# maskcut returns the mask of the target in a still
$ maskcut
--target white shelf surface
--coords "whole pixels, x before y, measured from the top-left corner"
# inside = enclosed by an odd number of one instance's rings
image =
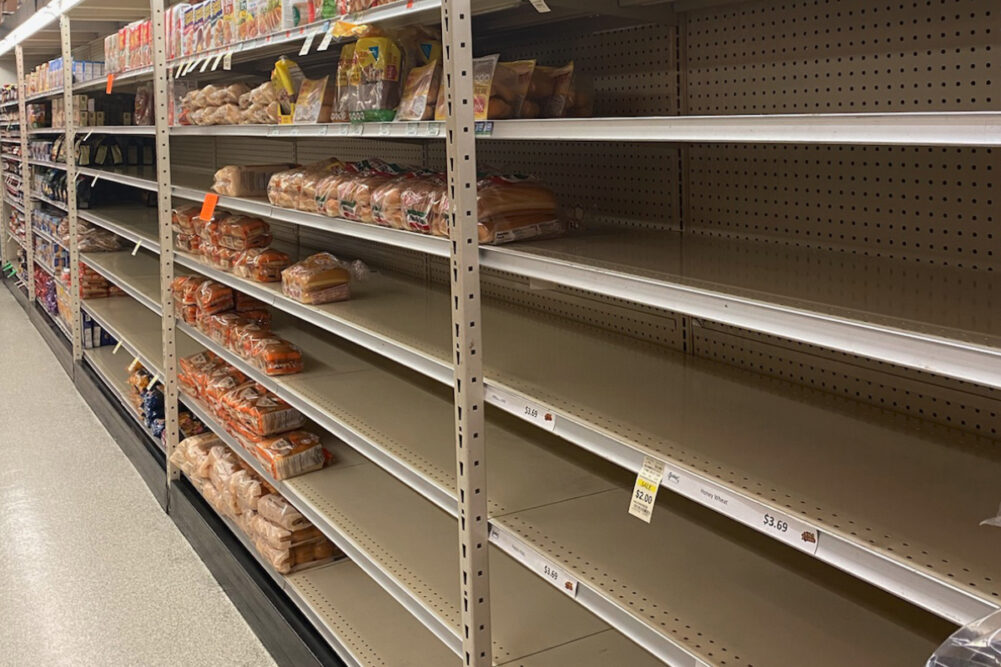
[[[97,252],[80,253],[81,261],[119,287],[158,316],[163,315],[160,300],[160,285],[159,262],[157,257],[140,249],[134,256],[131,251]]]
[[[115,73],[114,86],[120,85],[136,83],[152,79],[153,67],[149,67],[139,68],[120,73]],[[105,90],[107,85],[107,75],[104,76],[73,84],[73,92],[77,93],[95,90]]]
[[[102,179],[154,192],[157,190],[156,172],[154,166],[133,166],[131,167],[105,168],[77,167],[78,174]]]
[[[530,567],[535,560],[517,555],[528,552],[575,575],[579,581],[577,601],[661,658],[682,664],[697,655],[709,664],[715,662],[698,640],[679,641],[675,630],[690,625],[698,633],[734,654],[753,653],[752,664],[803,664],[782,656],[802,657],[820,645],[839,644],[834,655],[887,655],[889,664],[904,664],[903,652],[917,660],[932,650],[946,624],[923,617],[927,634],[920,639],[900,621],[866,613],[865,595],[874,595],[900,612],[913,608],[844,577],[857,591],[842,598],[842,582],[827,588],[815,584],[810,571],[824,566],[669,494],[656,510],[653,527],[627,516],[629,480],[612,468],[519,421],[494,414],[485,434],[490,462],[488,485],[492,528],[508,537],[494,539],[505,551]],[[356,532],[395,511],[369,507],[362,490],[376,488],[412,499],[406,504],[432,508],[414,498],[413,477],[419,477],[450,499],[455,512],[451,392],[433,382],[400,375],[342,349],[308,328],[276,322],[277,332],[304,348],[306,369],[302,374],[269,379],[185,324],[181,329],[313,417],[318,409],[326,411],[353,432],[344,440],[353,446],[362,437],[397,463],[383,470],[369,464],[364,480],[347,480],[322,471],[285,482],[298,502],[309,502],[318,522],[342,522],[343,503],[357,504]],[[807,609],[852,620],[858,627],[840,627],[828,638],[824,625],[798,634],[803,643],[793,651],[754,637],[770,626],[800,625]],[[744,591],[730,611],[744,626],[733,633],[713,621],[722,602],[704,594],[704,589]],[[558,538],[527,528],[541,508],[549,509],[570,525]],[[409,528],[393,523],[391,530],[433,536],[431,520],[414,515]],[[789,596],[786,604],[776,605],[758,589],[781,580]],[[702,544],[713,567],[691,568],[703,558],[689,544]],[[413,565],[415,546],[405,551],[409,571],[420,571]],[[682,619],[666,631],[661,623],[668,616]],[[676,582],[678,572],[685,572],[682,595]],[[651,556],[635,565],[637,549]],[[888,645],[879,648],[877,637],[890,637]],[[673,558],[687,563],[664,567]],[[611,584],[629,579],[632,587]],[[769,558],[756,554],[759,549],[770,551]],[[390,481],[389,473],[409,486]],[[410,476],[400,473],[400,466],[409,468]],[[581,507],[586,500],[597,507]]]
[[[65,212],[67,209],[67,204],[53,200],[39,193],[31,193],[30,196],[35,199],[39,201],[47,204],[61,210]]]
[[[66,170],[66,166],[64,163],[52,162],[52,161],[29,158],[28,163],[34,166],[64,170]]]
[[[674,490],[698,501],[704,488],[736,496],[731,507],[712,505],[715,510],[761,531],[764,513],[817,534],[816,556],[950,619],[964,623],[999,606],[1001,571],[992,555],[1001,547],[1001,538],[977,524],[995,511],[998,499],[989,480],[1001,475],[1001,461],[985,453],[969,435],[912,422],[865,407],[846,407],[838,400],[805,396],[787,387],[761,387],[759,377],[676,353],[649,351],[621,338],[604,336],[486,301],[483,311],[488,402],[519,415],[527,405],[553,417],[549,424],[556,434],[635,473],[646,455],[664,461],[681,481]],[[282,295],[278,284],[258,284],[202,265],[190,255],[178,252],[177,262],[450,386],[447,294],[384,274],[354,285],[351,302],[306,307]],[[927,479],[939,479],[955,500],[943,506],[927,489]],[[410,479],[410,484],[445,508],[450,497]],[[312,417],[320,421],[332,406],[314,405]],[[323,360],[333,352],[326,345],[310,355]],[[318,391],[304,388],[297,393],[317,401]],[[835,477],[817,475],[813,470],[838,470]],[[896,470],[889,480],[872,471]],[[814,543],[797,543],[798,548],[813,550]],[[305,348],[319,344],[310,336]],[[878,467],[860,462],[886,461]],[[325,426],[338,428],[328,416]],[[774,414],[788,415],[776,423]]]
[[[158,238],[158,209],[136,204],[122,204],[113,206],[102,206],[91,209],[78,209],[78,218],[108,230],[134,243],[141,243],[141,247],[155,253],[160,253]]]
[[[1001,146],[1001,112],[918,112],[907,113],[737,115],[497,120],[478,124],[477,136],[481,139],[547,141],[713,142],[720,143],[807,143],[872,145]],[[245,136],[285,138],[316,137],[404,138],[444,140],[444,121],[395,122],[345,123],[282,126],[276,125],[186,126],[171,128],[171,134],[179,136]]]

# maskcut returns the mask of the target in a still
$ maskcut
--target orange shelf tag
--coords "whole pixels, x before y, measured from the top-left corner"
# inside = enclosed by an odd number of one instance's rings
[[[110,73],[107,75],[106,94],[111,94],[113,87],[115,75],[114,73]]]
[[[220,196],[213,193],[207,193],[204,199],[202,208],[200,214],[200,218],[205,221],[211,220]]]

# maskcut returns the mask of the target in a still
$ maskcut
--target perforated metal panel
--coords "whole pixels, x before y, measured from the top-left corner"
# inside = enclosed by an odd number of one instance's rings
[[[795,0],[748,2],[690,12],[687,32],[689,113],[698,114],[837,112],[997,109],[1001,84],[996,72],[1001,11],[992,0]]]
[[[998,265],[995,182],[1000,165],[1001,153],[988,149],[953,149],[898,147],[743,145],[693,145],[690,150],[690,207],[685,220],[686,233],[819,248],[890,258],[992,271]]]

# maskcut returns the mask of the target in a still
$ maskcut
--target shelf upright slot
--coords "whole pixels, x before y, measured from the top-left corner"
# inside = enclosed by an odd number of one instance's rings
[[[477,217],[476,139],[474,129],[471,0],[444,0],[441,5],[447,102],[446,151],[449,195],[451,203],[450,219],[451,309],[454,375],[455,425],[460,554],[460,576],[463,661],[466,666],[488,667],[492,662],[485,443],[485,412],[483,378],[481,301]]]
[[[171,227],[171,212],[172,208],[168,114],[168,79],[165,12],[164,0],[150,0],[153,40],[153,72],[155,127],[156,174],[158,202],[160,281],[160,300],[162,308],[162,382],[164,386],[167,482],[168,487],[180,478],[180,471],[170,460],[179,440],[177,368],[176,357],[176,321],[171,287],[174,279],[174,260],[173,237]]]
[[[77,170],[74,151],[76,126],[73,113],[67,111],[64,122],[65,134],[64,144],[67,194],[66,207],[70,240],[69,244],[70,264],[70,293],[72,317],[70,323],[70,329],[74,361],[82,361],[83,356],[82,339],[82,327],[80,305],[79,249],[78,245],[77,188],[76,180]],[[70,17],[61,13],[59,20],[63,63],[69,64],[63,66],[63,91],[64,109],[73,110],[72,77],[72,50]]]
[[[27,160],[28,150],[28,136],[26,118],[26,93],[23,48],[19,43],[15,48],[18,94],[19,123],[18,122],[21,151],[20,159],[22,178],[22,190],[25,218],[25,239],[27,262],[25,279],[29,303],[35,303],[34,272],[34,245],[32,235],[32,213],[34,204],[30,198],[30,194],[34,189],[31,179],[31,168]]]

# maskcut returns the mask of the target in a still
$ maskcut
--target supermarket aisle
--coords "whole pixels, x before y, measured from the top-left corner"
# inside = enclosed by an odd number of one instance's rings
[[[0,357],[0,597],[3,621],[0,625],[0,665],[272,665],[272,660],[183,537],[159,507],[136,472],[72,386],[47,347],[5,287],[0,287],[0,338],[6,342]]]

